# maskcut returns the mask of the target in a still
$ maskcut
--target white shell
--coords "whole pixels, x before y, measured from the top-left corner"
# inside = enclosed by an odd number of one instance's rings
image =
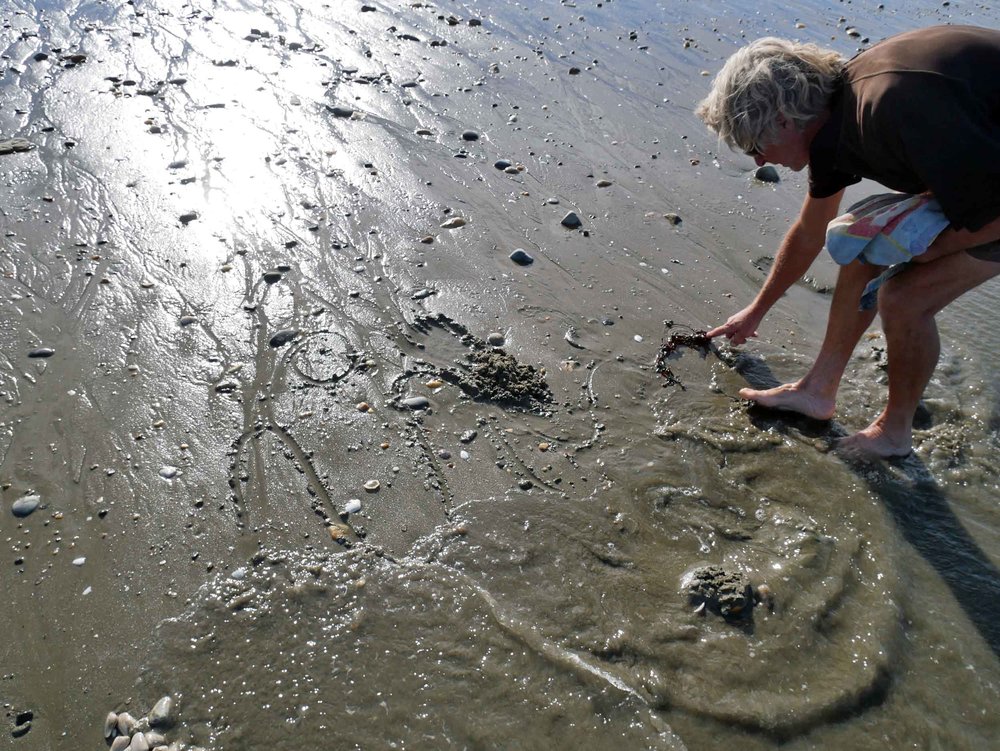
[[[344,508],[347,513],[354,514],[360,512],[362,508],[362,502],[358,499],[349,499],[346,503]]]

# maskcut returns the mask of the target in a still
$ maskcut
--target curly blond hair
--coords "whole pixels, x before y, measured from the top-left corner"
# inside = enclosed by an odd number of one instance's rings
[[[799,128],[824,112],[843,72],[845,60],[839,53],[813,44],[795,42],[773,37],[766,37],[755,41],[739,50],[730,57],[713,81],[709,95],[699,103],[696,113],[701,120],[732,148],[751,153],[776,140],[779,114]]]

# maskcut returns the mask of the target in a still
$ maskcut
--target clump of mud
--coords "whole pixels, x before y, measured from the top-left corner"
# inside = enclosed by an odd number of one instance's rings
[[[460,363],[460,369],[445,369],[441,374],[442,379],[456,385],[474,399],[530,409],[553,401],[552,394],[541,372],[532,366],[520,363],[512,355],[501,349],[481,347],[465,355],[468,363]]]
[[[688,596],[691,604],[698,609],[703,609],[721,616],[729,621],[738,621],[750,617],[755,601],[753,589],[749,580],[740,572],[727,570],[719,566],[704,566],[690,572],[682,579],[682,588]]]

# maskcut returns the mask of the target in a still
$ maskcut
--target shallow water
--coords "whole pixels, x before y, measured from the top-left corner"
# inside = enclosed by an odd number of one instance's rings
[[[793,35],[852,53],[861,40],[938,22],[992,23],[988,9],[920,2],[885,8],[811,2],[786,10],[727,3],[376,4],[247,3],[16,3],[4,7],[1,136],[27,138],[34,150],[1,156],[3,241],[0,247],[0,531],[9,559],[0,563],[8,636],[0,650],[4,712],[33,711],[28,734],[0,733],[0,748],[102,748],[101,723],[110,709],[142,714],[164,693],[176,698],[179,722],[168,738],[209,748],[666,748],[989,748],[998,734],[1000,535],[997,531],[997,336],[986,315],[997,307],[997,284],[985,285],[942,314],[943,359],[928,390],[914,457],[891,465],[850,465],[827,450],[831,438],[866,425],[885,397],[883,343],[876,329],[860,343],[831,425],[749,411],[734,397],[743,385],[795,378],[818,350],[834,270],[826,259],[774,309],[759,340],[736,351],[681,351],[669,364],[679,383],[669,385],[652,367],[666,324],[707,328],[749,301],[802,194],[803,178],[785,172],[777,186],[754,183],[749,159],[720,150],[691,112],[722,60],[742,42],[765,34]],[[542,371],[554,399],[514,405],[471,400],[456,384],[492,331],[519,362]],[[705,564],[722,564],[772,593],[739,622],[694,609],[681,589],[683,575]],[[12,501],[35,492],[44,506],[23,520],[7,512]],[[584,220],[580,232],[559,225],[570,209]],[[516,247],[536,258],[528,268],[507,259]],[[431,408],[412,411],[402,400],[424,395]],[[499,158],[525,168],[511,175],[493,167]],[[359,514],[340,515],[349,499],[363,502]]]

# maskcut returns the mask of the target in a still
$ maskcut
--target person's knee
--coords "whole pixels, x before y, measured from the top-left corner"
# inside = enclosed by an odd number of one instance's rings
[[[919,295],[915,295],[913,290],[902,279],[894,278],[888,281],[880,288],[878,298],[878,308],[879,314],[883,321],[883,325],[916,320],[931,314],[925,308]]]

